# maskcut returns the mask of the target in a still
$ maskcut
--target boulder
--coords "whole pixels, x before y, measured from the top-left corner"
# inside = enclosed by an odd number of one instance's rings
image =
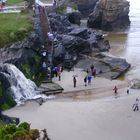
[[[34,44],[35,43],[28,41],[30,40],[23,40],[25,41],[20,41],[15,43],[10,46],[5,47],[0,49],[0,63],[11,63],[15,65],[29,78],[33,77],[32,76],[32,75],[36,75],[38,73],[40,65],[41,56],[39,51],[41,50]]]
[[[130,88],[135,89],[140,89],[140,79],[134,79],[130,81]]]
[[[68,27],[72,26],[71,25],[70,21],[69,21],[67,16],[63,14],[50,13],[49,16],[48,14],[51,29],[54,33],[55,32],[62,34],[60,33],[66,33],[70,31],[72,29]]]
[[[93,11],[90,15],[88,19],[87,26],[93,28],[97,28],[105,30],[109,30],[110,31],[115,30],[122,29],[126,27],[130,24],[129,15],[129,2],[125,0],[99,0],[96,4],[96,5]]]
[[[71,12],[73,13],[68,13],[68,20],[73,24],[75,24],[80,25],[81,23],[80,19],[81,21],[81,13],[79,12]]]
[[[104,52],[109,51],[110,47],[109,41],[108,40],[104,40],[103,35],[101,33],[94,31],[87,31],[90,32],[88,41],[90,44],[91,49],[92,47],[92,52],[95,53],[100,52]]]
[[[62,35],[62,44],[65,48],[67,50],[70,52],[85,53],[87,53],[91,51],[90,47],[90,43],[86,40],[79,37],[68,35]]]
[[[54,46],[54,58],[55,58],[58,57],[56,58],[61,57],[59,58],[63,57],[63,54],[65,54],[65,47],[60,43]]]
[[[96,70],[96,75],[99,76],[105,77],[111,79],[115,79],[119,77],[121,75],[125,73],[123,72],[126,72],[130,66],[131,65],[127,63],[125,59],[117,58],[110,57],[102,54],[100,53],[96,53],[98,54],[94,57],[90,57],[85,55],[81,55],[83,56],[83,60],[82,58],[76,65],[76,67],[81,68],[83,68],[86,72],[86,70],[91,68],[89,67],[93,64]]]
[[[86,28],[78,27],[80,28],[76,28],[72,30],[69,34],[70,35],[77,36],[83,39],[88,39],[89,37],[88,29]]]

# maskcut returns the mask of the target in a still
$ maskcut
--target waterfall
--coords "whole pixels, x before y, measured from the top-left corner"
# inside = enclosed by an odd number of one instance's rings
[[[19,104],[25,101],[31,99],[35,99],[36,97],[34,96],[42,97],[40,96],[39,95],[40,92],[39,92],[38,88],[34,82],[29,79],[27,79],[24,75],[17,67],[12,64],[6,64],[8,63],[1,65],[1,69],[0,73],[3,74],[3,75],[7,80],[10,86],[8,89],[9,92],[13,97],[17,103],[18,104]]]

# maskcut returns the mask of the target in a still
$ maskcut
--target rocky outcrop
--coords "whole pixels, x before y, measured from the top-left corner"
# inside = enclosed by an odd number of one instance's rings
[[[48,15],[51,28],[52,31],[55,32],[62,34],[60,33],[66,33],[70,31],[71,30],[71,26],[70,28],[71,24],[70,21],[69,21],[67,16],[63,14],[50,13],[49,15]]]
[[[42,38],[39,18],[36,17],[32,20],[34,21],[34,25],[33,27],[34,29],[27,38],[23,40],[12,44],[13,45],[8,45],[0,49],[0,63],[11,63],[13,64],[23,72],[27,78],[34,80],[39,80],[35,78],[40,74],[41,61],[42,57],[41,51],[42,49],[42,42],[43,42]]]
[[[68,33],[62,34],[55,34],[56,42],[54,42],[54,58],[58,60],[62,60],[59,62],[63,62],[67,53],[72,56],[69,58],[73,58],[76,55],[78,59],[79,54],[83,54],[98,53],[104,51],[109,51],[110,47],[109,42],[102,37],[102,34],[100,34],[97,32],[90,30],[87,28],[82,28],[80,27],[78,28],[79,27],[72,29],[72,31]]]
[[[129,2],[125,0],[99,0],[96,4],[96,5],[93,11],[90,15],[87,23],[88,27],[95,28],[99,28],[105,30],[113,30],[122,29],[128,26],[130,23],[128,13],[129,15]]]
[[[70,35],[76,36],[81,38],[84,39],[88,39],[90,36],[87,28],[76,28],[72,30],[69,34]]]
[[[134,79],[130,81],[130,88],[135,89],[140,89],[140,79]]]
[[[10,47],[8,46],[0,49],[0,63],[11,63],[15,65],[21,70],[24,72],[27,72],[26,75],[30,70],[31,75],[35,75],[37,74],[39,69],[38,70],[37,65],[39,68],[41,57],[42,56],[38,53],[40,52],[39,48],[33,46],[35,46],[31,40],[31,42],[28,40],[23,40],[25,41],[20,41],[11,45]],[[27,77],[30,78],[32,77]],[[27,71],[28,69],[28,72]]]
[[[90,57],[85,55],[83,55],[83,57],[76,65],[76,67],[81,68],[83,68],[86,72],[86,70],[91,68],[90,67],[93,63],[95,70],[96,68],[96,75],[99,76],[105,77],[109,79],[115,79],[117,78],[125,72],[130,66],[131,65],[127,63],[125,59],[109,57],[110,56],[106,56],[101,53],[100,53],[94,57]]]
[[[81,21],[81,13],[79,12],[71,12],[73,13],[68,13],[68,20],[73,24],[75,24],[80,25],[81,23],[80,19]]]

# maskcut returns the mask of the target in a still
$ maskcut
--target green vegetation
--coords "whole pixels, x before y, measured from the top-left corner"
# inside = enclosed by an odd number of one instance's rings
[[[61,5],[56,8],[56,12],[60,13],[64,12],[64,9],[65,11],[67,6],[64,4],[62,5]]]
[[[27,13],[23,12],[21,13],[0,13],[0,47],[4,46],[6,44],[11,43],[16,41],[21,40],[27,36],[29,31],[32,29],[32,24],[27,15]]]
[[[27,78],[35,82],[38,87],[40,85],[42,80],[43,80],[44,77],[42,72],[40,64],[41,60],[41,57],[39,55],[35,54],[29,59],[28,63],[24,64],[20,64],[20,69],[24,74],[26,77]]]
[[[30,124],[29,124],[26,122],[24,122],[17,126],[15,124],[11,124],[0,126],[0,140],[37,140],[35,139],[39,138],[39,131],[36,129],[32,129],[30,128]]]
[[[6,3],[6,5],[14,5],[18,4],[22,2],[24,2],[24,0],[7,0]]]
[[[0,126],[1,128],[4,124],[0,119]]]
[[[26,78],[33,80],[33,74],[31,73],[30,66],[27,64],[21,64],[21,67],[22,71],[24,74]]]
[[[3,92],[1,82],[0,83],[0,107],[3,111],[4,110],[8,109],[16,105],[16,103],[13,99],[9,94]]]
[[[77,10],[78,9],[77,4],[73,3],[72,2],[71,7],[75,10]]]
[[[77,4],[73,3],[71,3],[67,5],[65,4],[61,5],[56,7],[56,12],[61,13],[62,13],[67,9],[65,8],[70,7],[74,10],[77,10],[78,9]]]

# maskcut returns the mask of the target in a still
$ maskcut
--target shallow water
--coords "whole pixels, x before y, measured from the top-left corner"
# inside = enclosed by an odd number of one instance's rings
[[[104,32],[105,36],[105,39],[108,39],[110,43],[111,47],[110,51],[111,55],[113,55],[117,57],[124,58],[131,64],[131,68],[128,71],[124,76],[120,77],[120,80],[130,80],[135,78],[139,78],[140,76],[140,71],[139,73],[140,65],[140,5],[140,1],[138,0],[128,0],[130,3],[130,10],[129,15],[131,23],[129,27],[124,31],[118,32]],[[83,28],[86,24],[86,19],[83,19],[81,25]]]
[[[104,38],[109,39],[111,47],[110,53],[118,57],[125,58],[131,64],[131,68],[130,69],[125,75],[125,79],[126,79],[130,80],[134,78],[139,78],[140,76],[140,71],[139,73],[140,65],[140,9],[139,4],[140,6],[140,1],[136,0],[129,0],[130,2],[130,11],[129,15],[131,23],[130,26],[126,31],[122,32],[109,32],[105,34],[108,35]]]

